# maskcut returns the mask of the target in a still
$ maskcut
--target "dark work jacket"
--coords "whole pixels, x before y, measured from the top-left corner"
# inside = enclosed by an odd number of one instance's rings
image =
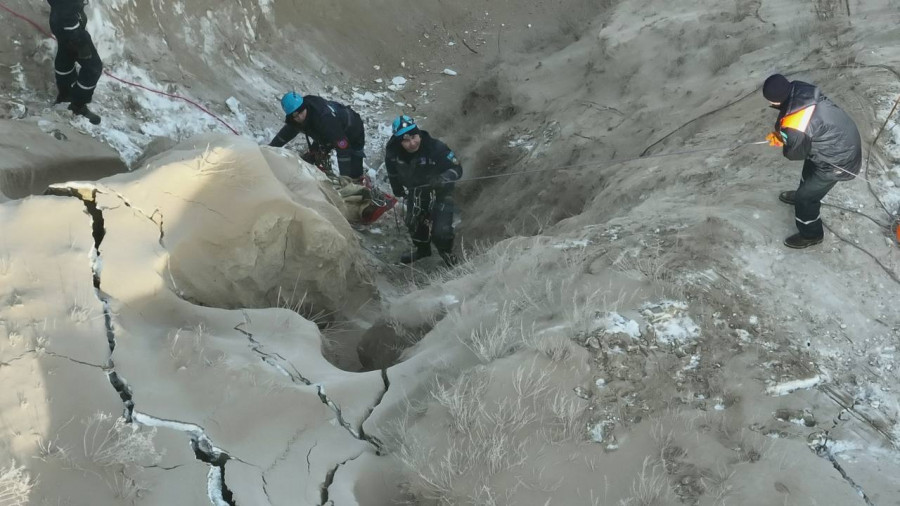
[[[781,133],[785,141],[783,148],[783,155],[790,160],[808,160],[813,164],[820,175],[829,180],[844,180],[851,179],[859,173],[862,162],[862,150],[860,135],[854,121],[833,102],[820,93],[819,89],[813,85],[799,81],[793,81],[789,97],[779,108],[780,113],[776,122],[776,131]]]
[[[419,149],[416,153],[408,153],[401,145],[400,138],[392,137],[385,149],[385,164],[390,183],[394,194],[402,196],[410,192],[437,190],[437,198],[450,198],[455,181],[461,178],[463,170],[453,151],[445,143],[431,137],[427,131],[419,130],[421,141]]]
[[[82,41],[86,32],[86,24],[87,20],[84,10],[84,0],[47,0],[51,8],[50,21],[51,30],[58,39],[63,43],[76,45]]]
[[[320,97],[312,95],[303,96],[304,105],[308,109],[306,120],[301,124],[293,121],[289,114],[285,118],[285,124],[269,145],[276,147],[282,147],[302,132],[314,142],[310,148],[325,151],[333,149],[344,150],[353,149],[361,152],[364,148],[364,130],[361,119],[358,114],[349,107],[334,101],[328,101]]]

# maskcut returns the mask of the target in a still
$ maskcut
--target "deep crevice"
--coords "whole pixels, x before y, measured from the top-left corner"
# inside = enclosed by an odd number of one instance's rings
[[[320,506],[327,506],[329,503],[329,491],[330,487],[333,483],[335,475],[339,468],[347,463],[360,457],[362,454],[357,455],[335,465],[328,471],[321,487],[320,494],[321,503]]]
[[[104,293],[101,287],[102,264],[100,247],[106,234],[103,212],[99,209],[96,198],[98,192],[95,186],[70,186],[52,185],[44,193],[49,195],[78,198],[84,204],[86,212],[92,219],[92,230],[93,246],[91,260],[92,283],[94,288],[95,295],[102,304],[105,330],[109,351],[107,366],[103,367],[61,356],[80,364],[102,368],[106,371],[109,382],[118,394],[124,405],[123,417],[127,423],[132,423],[136,414],[132,390],[125,379],[117,373],[113,359],[116,342],[115,330],[108,298]],[[222,502],[231,506],[235,506],[232,493],[225,484],[225,463],[232,457],[214,446],[205,434],[202,428],[193,425],[181,424],[189,427],[185,432],[191,433],[191,446],[197,459],[210,465],[210,473],[207,486],[209,498],[213,504],[218,506]],[[159,226],[159,242],[162,247],[164,236],[161,214],[159,223],[153,219],[157,212],[150,216],[133,206],[122,195],[115,193],[126,206],[137,211]],[[165,425],[163,420],[141,415],[143,420],[137,422],[143,425]],[[221,496],[221,502],[215,499]],[[180,466],[165,469],[176,469]]]

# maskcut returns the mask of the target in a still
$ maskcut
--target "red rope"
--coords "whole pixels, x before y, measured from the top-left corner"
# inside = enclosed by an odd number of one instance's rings
[[[236,135],[239,135],[238,131],[232,127],[221,118],[198,103],[188,98],[176,94],[172,94],[159,90],[153,89],[143,85],[120,78],[111,73],[107,70],[103,70],[104,75],[124,84],[170,98],[185,101],[215,119]],[[14,11],[2,3],[0,3],[0,8],[13,16],[26,22],[46,36],[52,38],[56,39],[50,32],[34,21]]]

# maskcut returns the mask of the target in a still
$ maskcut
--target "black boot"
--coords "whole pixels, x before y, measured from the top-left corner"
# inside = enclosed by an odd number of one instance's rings
[[[790,191],[784,191],[779,194],[779,200],[784,203],[791,205],[795,205],[795,195],[796,191],[792,190]]]
[[[425,245],[419,245],[413,250],[408,251],[402,255],[401,254],[400,262],[404,264],[409,264],[424,258],[431,256],[431,247],[429,243]]]
[[[59,91],[54,103],[56,104],[67,103],[71,102],[71,95],[69,91]]]
[[[784,245],[790,248],[797,249],[803,249],[823,242],[824,236],[811,238],[805,237],[798,233],[789,237],[784,240]]]
[[[98,125],[101,123],[101,117],[89,110],[86,104],[79,104],[71,103],[68,108],[70,110],[76,115],[80,115],[85,117],[89,120],[91,124]]]

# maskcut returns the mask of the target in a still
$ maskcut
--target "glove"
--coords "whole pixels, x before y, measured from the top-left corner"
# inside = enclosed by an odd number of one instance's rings
[[[784,147],[784,137],[783,139],[784,134],[779,132],[771,132],[766,136],[766,140],[769,142],[769,146],[778,147]]]

